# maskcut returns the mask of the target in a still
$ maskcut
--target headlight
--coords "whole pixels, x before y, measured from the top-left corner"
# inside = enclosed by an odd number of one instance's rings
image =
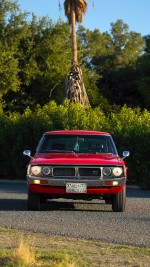
[[[113,175],[117,177],[118,177],[123,173],[123,169],[120,167],[117,167],[113,168],[112,172],[113,170]]]
[[[103,170],[103,175],[106,176],[110,176],[112,172],[110,167],[104,167]]]
[[[42,169],[42,173],[47,176],[48,175],[51,173],[51,168],[47,166],[44,166]]]
[[[35,175],[35,176],[40,174],[41,172],[41,167],[39,166],[31,166],[31,170],[30,171],[31,175]]]

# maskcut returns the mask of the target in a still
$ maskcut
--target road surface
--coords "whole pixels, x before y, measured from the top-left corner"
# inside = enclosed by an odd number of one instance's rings
[[[24,231],[28,231],[53,235],[59,235],[79,238],[89,240],[138,246],[141,247],[150,247],[150,191],[146,191],[135,188],[127,188],[127,199],[126,210],[124,213],[112,212],[111,205],[107,205],[101,200],[83,201],[57,200],[49,201],[42,206],[42,211],[27,211],[27,190],[26,183],[20,182],[10,182],[0,181],[0,228],[18,229]]]

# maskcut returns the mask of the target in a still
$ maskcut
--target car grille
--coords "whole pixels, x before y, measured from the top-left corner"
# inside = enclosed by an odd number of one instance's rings
[[[54,177],[67,177],[65,178],[70,177],[95,177],[99,178],[101,175],[101,169],[97,167],[81,167],[75,166],[77,167],[53,167],[53,172],[52,172]]]
[[[75,174],[75,168],[66,168],[54,167],[53,170],[53,176],[57,177],[61,176],[65,177],[64,176],[66,177],[67,176],[73,176],[74,178]]]
[[[92,176],[97,177],[98,175],[98,178],[101,174],[100,168],[79,168],[79,176]]]

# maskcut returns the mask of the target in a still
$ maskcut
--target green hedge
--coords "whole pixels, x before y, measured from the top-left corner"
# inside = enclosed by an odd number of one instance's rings
[[[22,115],[18,114],[12,114],[9,116],[2,114],[0,116],[0,145],[1,151],[0,155],[1,169],[0,179],[25,179],[26,166],[29,160],[28,158],[22,155],[22,151],[29,148],[34,154],[37,143],[43,132],[52,130],[63,129],[84,129],[106,131],[110,132],[114,139],[120,155],[121,155],[123,150],[130,150],[130,157],[125,160],[129,168],[129,181],[136,183],[141,184],[146,188],[150,188],[150,114],[146,109],[142,112],[138,109],[132,109],[125,106],[118,112],[115,111],[105,115],[101,109],[97,108],[94,109],[90,108],[83,108],[78,104],[70,104],[66,101],[64,105],[57,105],[53,101],[43,107],[37,106],[36,112],[33,112],[28,109]]]

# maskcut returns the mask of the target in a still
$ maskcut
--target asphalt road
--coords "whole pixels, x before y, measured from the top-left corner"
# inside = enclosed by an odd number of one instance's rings
[[[10,183],[4,181],[0,181],[0,228],[18,229],[24,231],[29,231],[53,235],[59,235],[79,238],[112,243],[116,243],[128,245],[132,245],[142,247],[150,247],[150,191],[144,191],[139,189],[131,188],[127,188],[127,201],[126,210],[124,213],[112,212],[111,205],[106,205],[102,200],[80,201],[57,200],[49,201],[42,206],[42,211],[27,211],[27,188],[25,183],[12,182]]]

